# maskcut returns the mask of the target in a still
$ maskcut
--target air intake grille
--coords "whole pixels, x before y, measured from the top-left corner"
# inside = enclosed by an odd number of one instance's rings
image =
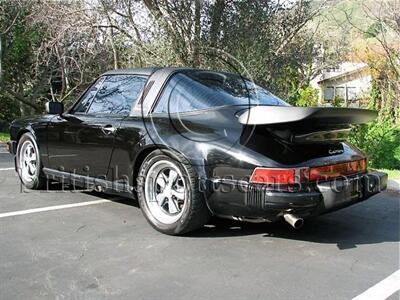
[[[250,207],[261,209],[264,209],[265,205],[265,201],[266,193],[265,187],[262,187],[253,185],[249,185],[248,190],[246,196],[246,205]]]

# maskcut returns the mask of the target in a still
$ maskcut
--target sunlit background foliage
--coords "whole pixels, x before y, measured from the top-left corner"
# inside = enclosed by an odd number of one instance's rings
[[[243,73],[293,105],[304,106],[318,106],[318,93],[310,85],[310,81],[323,69],[345,60],[360,61],[368,64],[373,78],[373,85],[368,98],[368,107],[379,110],[379,119],[374,123],[355,128],[351,141],[369,154],[372,167],[400,168],[399,108],[400,90],[400,6],[398,0],[386,1],[382,0],[352,1],[326,0],[305,1],[203,0],[162,1],[148,0],[49,0],[45,1],[23,0],[0,0],[0,131],[7,131],[9,122],[18,117],[42,112],[47,101],[61,101],[69,106],[93,79],[106,70],[116,68],[156,66],[191,66],[209,69],[225,70]],[[343,100],[338,98],[333,101],[333,106],[343,106]]]

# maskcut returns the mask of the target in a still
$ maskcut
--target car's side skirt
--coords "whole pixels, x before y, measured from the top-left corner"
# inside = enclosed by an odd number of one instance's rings
[[[46,175],[47,179],[53,179],[59,182],[64,183],[70,184],[86,189],[90,190],[94,190],[104,192],[116,193],[120,195],[125,196],[132,198],[133,196],[134,187],[125,183],[118,182],[114,181],[105,180],[105,179],[82,175],[77,174],[53,169],[49,168],[43,168],[43,173]]]

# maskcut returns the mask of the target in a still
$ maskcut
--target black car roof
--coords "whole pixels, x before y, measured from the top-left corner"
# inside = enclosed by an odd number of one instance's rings
[[[144,75],[148,76],[152,75],[155,71],[162,69],[170,70],[172,72],[176,71],[191,70],[202,70],[200,69],[191,68],[185,67],[147,67],[145,68],[128,68],[124,69],[110,70],[102,74],[103,75],[112,75],[129,74]]]
[[[219,72],[217,71],[200,69],[187,67],[147,67],[145,68],[130,68],[124,69],[110,70],[102,74],[102,76],[105,75],[119,75],[123,74],[142,75],[150,76],[151,75],[156,71],[162,69],[166,71],[172,72],[181,71],[205,71],[221,73],[226,73],[224,72]]]
[[[111,70],[104,73],[101,75],[113,75],[128,74],[145,75],[149,76],[155,72],[157,70],[161,68],[159,67],[149,67],[145,68],[131,68],[123,69]]]

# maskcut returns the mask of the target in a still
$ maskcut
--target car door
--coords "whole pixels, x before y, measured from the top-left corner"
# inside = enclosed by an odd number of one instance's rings
[[[92,85],[81,99],[69,112],[54,118],[49,126],[48,137],[48,143],[49,163],[51,168],[66,172],[98,178],[106,178],[114,145],[114,139],[121,122],[129,113],[133,104],[142,90],[148,77],[133,75],[109,75],[100,78]]]

